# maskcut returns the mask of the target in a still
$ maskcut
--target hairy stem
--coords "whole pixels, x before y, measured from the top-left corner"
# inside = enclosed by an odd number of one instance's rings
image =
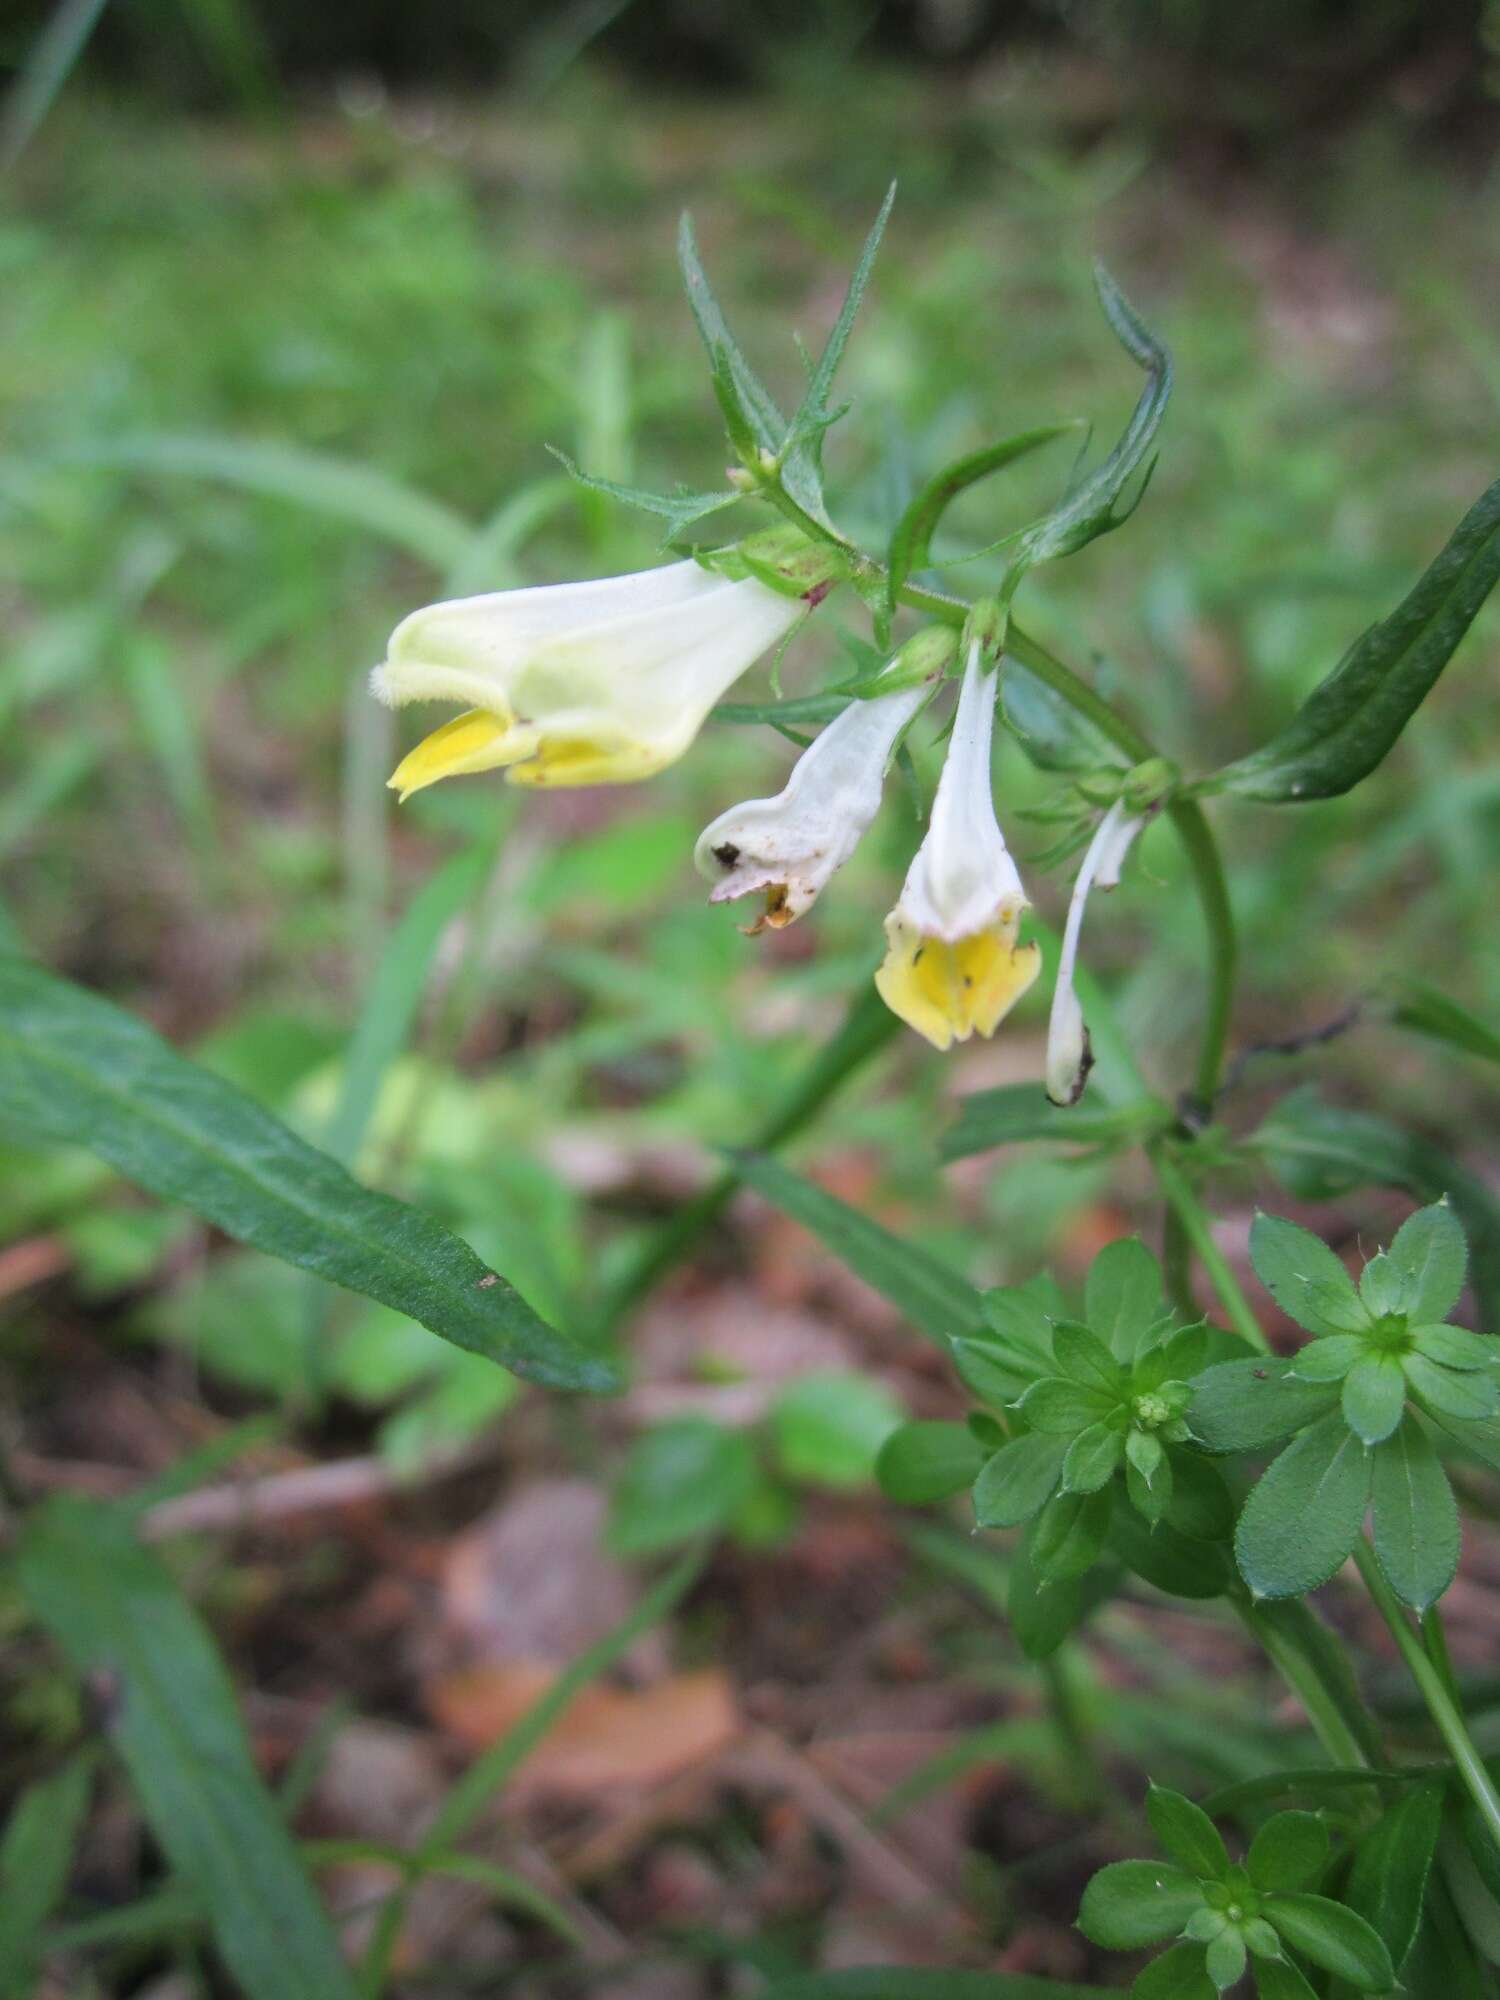
[[[1470,1734],[1465,1719],[1444,1675],[1421,1643],[1405,1609],[1388,1582],[1367,1540],[1362,1535],[1355,1545],[1354,1558],[1371,1597],[1380,1612],[1446,1746],[1452,1756],[1460,1778],[1481,1815],[1491,1839],[1500,1845],[1500,1796]]]
[[[1165,1287],[1169,1302],[1188,1321],[1197,1320],[1199,1314],[1192,1287],[1191,1244],[1177,1210],[1169,1202],[1164,1209],[1162,1232],[1162,1258]]]

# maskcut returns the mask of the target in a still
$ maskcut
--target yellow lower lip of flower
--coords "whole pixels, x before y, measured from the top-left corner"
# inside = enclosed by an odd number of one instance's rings
[[[507,782],[537,788],[578,787],[635,782],[653,776],[673,758],[643,744],[627,741],[608,743],[588,739],[560,737],[542,741],[507,771]]]
[[[402,802],[417,791],[450,776],[482,772],[512,764],[535,749],[535,740],[527,731],[517,729],[513,718],[476,708],[460,715],[433,732],[403,758],[388,781],[388,787],[397,791]]]
[[[1036,978],[1040,969],[1040,950],[1035,944],[1017,946],[1013,924],[1002,924],[952,943],[920,934],[902,922],[891,926],[889,951],[875,978],[878,992],[894,1013],[941,1051],[976,1032],[988,1038]]]

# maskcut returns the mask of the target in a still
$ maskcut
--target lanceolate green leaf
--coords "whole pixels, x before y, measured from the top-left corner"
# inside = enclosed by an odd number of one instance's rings
[[[1279,1440],[1326,1415],[1338,1402],[1337,1384],[1301,1382],[1290,1375],[1295,1360],[1252,1356],[1211,1367],[1193,1381],[1194,1396],[1187,1420],[1195,1439],[1214,1452],[1254,1451]]]
[[[1208,781],[1209,787],[1271,802],[1293,802],[1334,796],[1349,790],[1380,763],[1442,671],[1500,575],[1500,484],[1497,480],[1469,510],[1448,543],[1399,607],[1358,639],[1338,667],[1315,690],[1286,729],[1259,750],[1233,764]]]
[[[1418,1419],[1409,1413],[1396,1432],[1373,1452],[1372,1493],[1373,1538],[1378,1561],[1393,1589],[1403,1601],[1423,1613],[1445,1593],[1456,1573],[1460,1551],[1460,1522],[1454,1495],[1433,1447]]]
[[[797,440],[792,454],[807,461],[812,480],[817,484],[821,477],[822,438],[829,424],[828,397],[870,278],[896,194],[896,184],[892,181],[876,219],[869,232],[837,318],[812,373],[802,402],[791,423],[791,435]]]
[[[489,857],[488,849],[455,855],[416,893],[384,949],[364,1000],[345,1056],[337,1104],[324,1139],[329,1152],[347,1165],[358,1155],[386,1071],[405,1046],[420,1005],[435,954],[447,928],[480,885]]]
[[[1463,1287],[1468,1252],[1460,1222],[1449,1204],[1439,1202],[1421,1210],[1403,1222],[1390,1247],[1387,1259],[1394,1277],[1388,1309],[1404,1313],[1413,1326],[1444,1321],[1458,1303]]]
[[[981,1527],[1016,1527],[1034,1517],[1055,1491],[1069,1446],[1066,1438],[1029,1433],[1011,1440],[989,1459],[976,1479],[973,1496],[976,1517]]]
[[[1369,1453],[1337,1415],[1324,1418],[1278,1456],[1252,1491],[1239,1519],[1235,1544],[1239,1569],[1256,1597],[1279,1598],[1300,1595],[1326,1582],[1347,1556],[1363,1522],[1370,1486]]]
[[[701,338],[713,364],[725,360],[746,417],[760,445],[775,452],[786,433],[786,420],[733,339],[700,259],[691,217],[684,212],[680,222],[678,242],[679,260],[689,301]]]
[[[1313,1960],[1315,1964],[1353,1983],[1364,1993],[1386,1994],[1395,1980],[1389,1954],[1379,1935],[1355,1912],[1322,1896],[1293,1892],[1269,1900],[1264,1911],[1284,1940]]]
[[[1152,1784],[1147,1794],[1147,1814],[1158,1842],[1178,1864],[1199,1879],[1223,1879],[1228,1873],[1229,1859],[1223,1840],[1206,1813],[1180,1793]]]
[[[1077,1926],[1091,1941],[1112,1950],[1132,1950],[1178,1935],[1189,1917],[1206,1903],[1198,1878],[1171,1863],[1141,1859],[1112,1863],[1094,1875],[1084,1891]]]
[[[574,481],[622,504],[656,515],[665,521],[664,541],[670,542],[697,521],[729,507],[745,497],[734,489],[695,493],[685,488],[665,494],[616,482],[584,471],[568,456],[554,447],[549,447]]]
[[[1250,1254],[1257,1276],[1286,1314],[1315,1337],[1362,1332],[1369,1322],[1369,1315],[1361,1304],[1352,1278],[1330,1248],[1310,1232],[1285,1219],[1259,1212],[1251,1225]]]
[[[98,1503],[69,1499],[51,1502],[29,1523],[20,1548],[20,1582],[31,1609],[57,1638],[75,1669],[104,1691],[110,1738],[124,1762],[152,1831],[177,1875],[199,1895],[230,1974],[251,2000],[355,2000],[356,1988],[280,1814],[256,1771],[230,1685],[210,1639],[159,1558],[139,1545],[122,1514]]]
[[[1385,1810],[1378,1823],[1359,1841],[1342,1899],[1380,1934],[1398,1974],[1415,1939],[1443,1815],[1443,1793],[1439,1786],[1424,1786]]]
[[[140,1187],[190,1208],[233,1237],[321,1277],[392,1306],[454,1343],[554,1388],[604,1390],[616,1385],[612,1365],[543,1322],[501,1275],[490,1270],[464,1242],[416,1209],[360,1185],[333,1159],[309,1145],[237,1089],[176,1054],[147,1027],[110,1003],[19,959],[0,959],[0,1122],[25,1143],[66,1143],[87,1147]]]
[[[1132,1358],[1148,1331],[1161,1319],[1164,1309],[1162,1274],[1155,1256],[1138,1237],[1129,1237],[1107,1244],[1090,1265],[1085,1281],[1085,1313],[1089,1326],[1108,1344],[1115,1356],[1123,1360]]]
[[[730,1156],[742,1180],[768,1201],[813,1232],[833,1254],[899,1308],[920,1330],[942,1341],[978,1328],[985,1322],[980,1294],[962,1276],[915,1244],[905,1242],[869,1218],[765,1154],[745,1152]]]
[[[679,231],[679,260],[693,315],[714,371],[715,389],[732,431],[740,427],[754,445],[775,455],[787,439],[788,425],[771,394],[754,371],[732,335],[701,262],[690,216],[683,214]],[[792,451],[781,471],[787,493],[816,519],[824,519],[820,478],[804,453]]]
[[[904,1505],[924,1505],[947,1498],[972,1485],[985,1462],[985,1449],[966,1426],[949,1422],[923,1421],[903,1425],[885,1441],[876,1463],[876,1480],[887,1497]]]
[[[1132,2000],[1218,2000],[1218,1991],[1206,1972],[1204,1946],[1185,1940],[1171,1946],[1142,1970],[1130,1990]]]
[[[1035,1522],[1012,1556],[1005,1611],[1012,1635],[1028,1660],[1049,1658],[1082,1620],[1113,1588],[1114,1575],[1106,1566],[1096,1566],[1085,1575],[1067,1577],[1043,1576],[1032,1555],[1038,1531]]]
[[[1126,487],[1140,470],[1164,416],[1172,386],[1172,365],[1169,353],[1139,318],[1103,264],[1096,261],[1094,275],[1100,302],[1114,334],[1148,378],[1133,413],[1114,450],[1096,470],[1081,480],[1057,507],[1016,536],[1010,547],[1012,581],[1036,564],[1077,551],[1097,537],[1121,525],[1139,499],[1142,485],[1131,499],[1125,500]]]
[[[1392,1017],[1397,1025],[1437,1040],[1493,1063],[1500,1064],[1500,1033],[1435,988],[1420,981],[1404,981],[1399,988],[1397,1002]]]
[[[902,587],[911,575],[928,567],[931,540],[945,510],[962,491],[1077,427],[1071,422],[1037,427],[1011,436],[957,460],[933,477],[909,503],[890,542],[887,589],[892,608]],[[1107,755],[1101,762],[1119,761],[1114,755]]]
[[[938,1153],[945,1162],[963,1158],[1006,1144],[1043,1139],[1114,1150],[1133,1143],[1169,1123],[1172,1113],[1153,1099],[1116,1109],[1086,1110],[1061,1109],[1049,1103],[1038,1086],[1022,1084],[976,1093],[960,1099],[957,1119],[941,1136]]]

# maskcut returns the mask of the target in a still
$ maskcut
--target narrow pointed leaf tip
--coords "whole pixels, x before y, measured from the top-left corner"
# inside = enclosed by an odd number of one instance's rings
[[[892,180],[880,210],[868,234],[839,313],[811,375],[805,396],[792,421],[791,434],[797,441],[794,451],[805,456],[814,479],[821,478],[822,436],[842,411],[829,414],[828,397],[871,275],[898,187]]]
[[[1226,791],[1268,802],[1297,802],[1338,796],[1378,767],[1439,677],[1500,576],[1500,481],[1495,481],[1469,510],[1448,542],[1400,605],[1357,639],[1341,661],[1306,700],[1286,728],[1265,745],[1204,781],[1203,790]]]
[[[694,492],[684,487],[664,494],[590,474],[560,449],[549,445],[547,449],[560,462],[571,479],[620,503],[657,516],[664,521],[663,546],[673,543],[690,525],[738,502],[745,495],[732,488],[708,492]]]
[[[1133,360],[1148,374],[1131,418],[1114,449],[1093,473],[1081,479],[1056,508],[1021,532],[1012,544],[1006,591],[1012,594],[1025,572],[1040,563],[1073,553],[1124,523],[1142,496],[1153,466],[1146,459],[1162,422],[1172,390],[1173,368],[1169,351],[1148,329],[1102,263],[1096,263],[1094,275],[1100,302],[1112,330]],[[1127,486],[1145,468],[1139,489],[1127,497]]]

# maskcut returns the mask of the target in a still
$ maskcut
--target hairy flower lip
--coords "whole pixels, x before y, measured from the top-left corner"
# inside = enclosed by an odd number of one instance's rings
[[[392,635],[386,661],[371,675],[373,693],[390,705],[429,699],[455,701],[494,717],[498,727],[486,743],[477,724],[449,739],[450,723],[417,748],[398,770],[405,791],[464,771],[504,767],[511,783],[546,786],[626,782],[652,775],[686,751],[713,705],[756,658],[808,613],[806,603],[773,591],[752,577],[726,578],[692,560],[623,576],[447,600],[409,614]]]

